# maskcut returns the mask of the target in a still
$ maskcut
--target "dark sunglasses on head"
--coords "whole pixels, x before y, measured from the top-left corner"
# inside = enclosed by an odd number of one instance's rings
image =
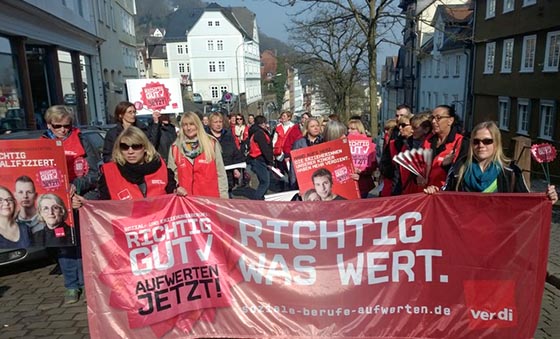
[[[67,129],[71,129],[72,128],[72,124],[51,124],[52,128],[55,129],[59,129],[63,127]]]
[[[475,146],[480,144],[481,143],[485,145],[489,145],[493,144],[493,139],[488,139],[489,138],[485,139],[472,139],[472,144],[475,145]]]
[[[410,125],[411,124],[401,123],[397,125],[401,128],[404,128]]]
[[[136,151],[143,149],[145,147],[141,144],[137,144],[129,145],[125,143],[121,143],[119,144],[120,150],[125,151],[129,150],[129,148],[131,148]]]

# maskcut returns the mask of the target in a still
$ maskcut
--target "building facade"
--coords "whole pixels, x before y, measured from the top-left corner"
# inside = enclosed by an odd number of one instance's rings
[[[504,137],[504,145],[508,146],[513,138],[520,136],[527,137],[532,143],[547,142],[555,144],[557,148],[560,128],[557,122],[560,93],[558,86],[560,79],[559,65],[560,61],[560,22],[557,17],[560,12],[560,2],[541,0],[514,0],[505,1],[485,0],[476,2],[476,16],[474,37],[475,45],[475,61],[473,91],[474,95],[474,123],[486,120],[497,121]]]
[[[230,7],[226,8],[213,3],[202,9],[196,8],[180,9],[172,14],[169,21],[165,37],[170,77],[182,78],[184,84],[191,82],[193,92],[200,93],[205,101],[217,102],[221,100],[223,92],[230,92],[241,97],[237,109],[241,109],[250,104],[261,100],[260,61],[258,32],[255,14],[243,7]]]

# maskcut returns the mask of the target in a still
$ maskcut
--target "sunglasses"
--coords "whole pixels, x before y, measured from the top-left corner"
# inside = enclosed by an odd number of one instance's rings
[[[475,146],[480,144],[481,143],[485,145],[489,145],[493,144],[493,139],[488,139],[488,138],[486,139],[474,139],[472,140],[472,144],[475,145]]]
[[[431,115],[430,120],[436,120],[434,121],[438,122],[442,119],[446,118],[450,118],[450,116],[432,116]]]
[[[397,125],[401,128],[404,128],[408,126],[411,126],[409,125],[411,124],[401,123]]]
[[[59,129],[64,127],[66,129],[70,129],[72,128],[72,124],[51,124],[52,128],[55,129]]]
[[[137,151],[142,149],[145,147],[141,144],[137,144],[129,145],[125,143],[120,143],[119,146],[120,150],[123,151],[127,151],[131,148],[135,151]]]
[[[241,121],[244,119],[240,118],[236,118],[237,121]]]

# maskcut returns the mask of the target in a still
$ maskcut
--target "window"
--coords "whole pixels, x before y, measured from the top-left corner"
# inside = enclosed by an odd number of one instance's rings
[[[212,72],[216,72],[216,66],[215,61],[209,61],[209,72],[214,73]]]
[[[514,10],[514,0],[503,0],[503,13],[505,13],[510,12]]]
[[[539,137],[544,139],[548,139],[552,140],[554,135],[554,123],[556,111],[556,106],[554,101],[550,100],[541,100],[540,105],[540,124]]]
[[[217,40],[217,50],[223,50],[223,40]]]
[[[162,48],[162,52],[166,54],[167,53],[166,50],[166,45],[163,45]]]
[[[486,43],[485,60],[484,74],[492,74],[494,71],[495,48],[495,43],[496,42]]]
[[[461,56],[459,55],[457,55],[455,59],[455,76],[460,76],[461,62]]]
[[[212,40],[208,40],[207,44],[207,48],[209,52],[210,51],[214,50],[214,41]]]
[[[448,99],[448,95],[449,94],[445,93],[443,95],[443,104],[449,105]]]
[[[218,61],[218,71],[221,72],[225,72],[225,62],[223,61]]]
[[[486,19],[492,18],[495,17],[496,4],[496,0],[487,0],[486,7]]]
[[[209,27],[213,26],[213,22],[212,21],[208,21],[207,23]]]
[[[528,135],[529,133],[530,110],[530,103],[529,99],[519,98],[517,101],[517,105],[518,127],[518,133]]]
[[[523,7],[524,7],[536,4],[537,1],[535,0],[523,0]]]
[[[211,86],[211,93],[212,99],[218,99],[219,97],[218,87],[216,86]]]
[[[214,24],[214,26],[218,27],[219,25],[220,27],[220,22],[219,21],[215,21]]]
[[[186,66],[186,71],[189,75],[191,71],[190,68],[190,63],[187,63]]]
[[[543,71],[548,72],[558,72],[559,68],[560,50],[560,31],[553,32],[549,32],[547,35],[546,47],[545,52],[545,59]]]
[[[177,47],[177,54],[184,54],[183,51],[183,46],[182,44],[178,44]]]
[[[536,43],[536,35],[532,35],[530,36],[525,36],[523,40],[522,55],[521,65],[520,72],[533,72],[534,68],[535,55]]]
[[[503,41],[502,61],[501,72],[504,73],[511,73],[512,69],[513,47],[514,49],[514,39],[507,39]]]
[[[164,67],[167,68],[168,68],[168,61],[166,58],[164,61]]]
[[[224,85],[220,86],[220,93],[228,92],[228,87]]]
[[[439,77],[440,73],[440,67],[441,61],[438,59],[439,60],[435,60],[436,66],[435,77]]]
[[[178,66],[179,72],[180,74],[184,74],[185,72],[185,64],[183,63],[179,63]]]
[[[504,130],[508,130],[509,128],[510,114],[510,98],[508,97],[499,97],[499,108],[498,106],[499,112],[499,128]]]

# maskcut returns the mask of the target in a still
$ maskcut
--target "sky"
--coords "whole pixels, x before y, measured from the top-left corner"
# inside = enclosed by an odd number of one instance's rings
[[[268,36],[287,42],[288,36],[285,27],[290,25],[290,19],[289,14],[293,14],[294,10],[291,8],[287,8],[276,5],[267,0],[215,0],[213,1],[224,7],[230,6],[235,7],[246,7],[257,15],[257,23],[261,32],[265,33]]]
[[[267,0],[212,0],[215,2],[224,7],[230,6],[235,7],[246,7],[257,15],[257,23],[260,31],[269,36],[283,41],[288,43],[288,34],[285,27],[291,25],[291,18],[288,14],[295,14],[297,8],[283,7],[274,4]],[[378,49],[378,57],[377,59],[378,67],[381,67],[385,62],[385,56],[397,55],[399,48],[392,44],[382,44]],[[204,0],[210,2],[211,0]]]

